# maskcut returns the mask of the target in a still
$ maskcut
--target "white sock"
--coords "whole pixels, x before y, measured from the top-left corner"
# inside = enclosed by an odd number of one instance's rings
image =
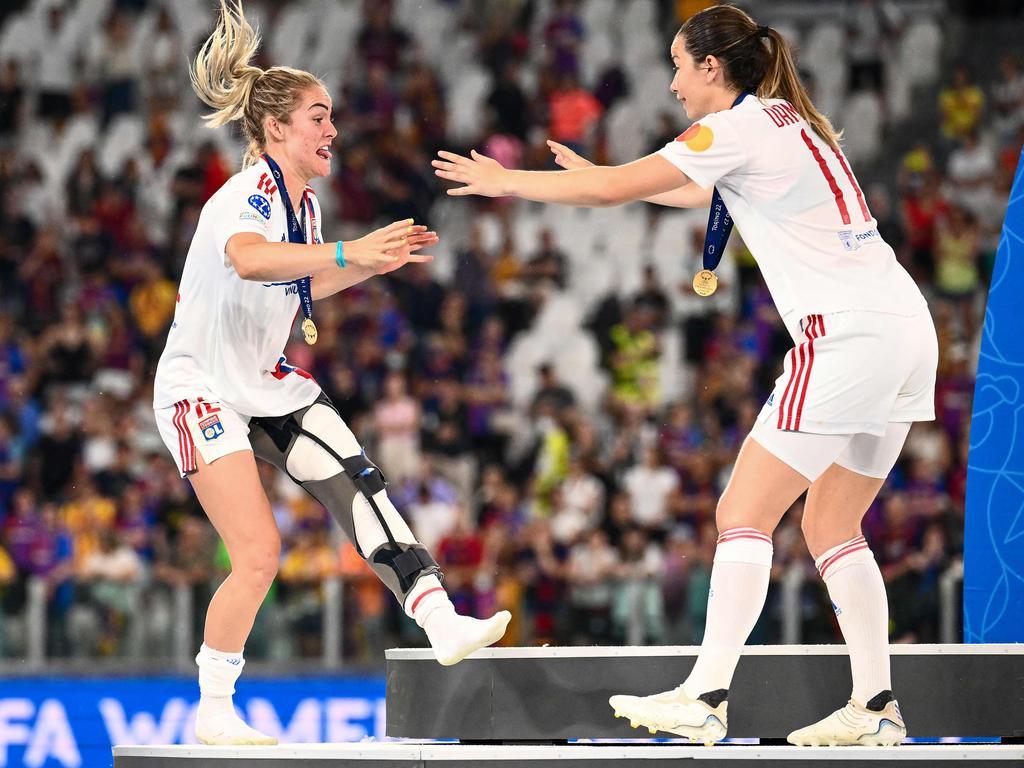
[[[454,612],[454,607],[436,574],[420,577],[406,597],[404,608],[407,615],[415,620],[418,626],[425,628],[427,617],[437,609],[441,609],[441,613],[448,614],[448,609]]]
[[[814,562],[825,582],[850,656],[854,699],[863,706],[880,692],[891,689],[888,628],[888,608],[884,582],[874,557],[864,537],[860,536],[830,549]]]
[[[702,645],[695,665],[683,686],[684,692],[693,699],[708,691],[728,689],[743,647],[763,608],[768,586],[773,550],[771,536],[752,528],[738,527],[724,531],[719,537],[711,575],[706,624]]]
[[[219,651],[211,648],[204,643],[196,657],[196,662],[199,668],[200,709],[204,715],[227,713],[234,714],[232,699],[235,683],[239,677],[245,664],[242,651],[235,653]]]

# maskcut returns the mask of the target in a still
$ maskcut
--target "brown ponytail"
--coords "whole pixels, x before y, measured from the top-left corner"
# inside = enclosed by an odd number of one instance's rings
[[[788,44],[779,32],[769,27],[758,26],[750,16],[740,9],[727,4],[706,9],[690,17],[676,35],[684,39],[686,52],[696,61],[702,61],[708,56],[714,56],[720,60],[727,83],[745,91],[752,91],[760,98],[779,98],[788,101],[821,138],[832,147],[837,147],[842,134],[834,128],[828,118],[815,108],[800,79]]]

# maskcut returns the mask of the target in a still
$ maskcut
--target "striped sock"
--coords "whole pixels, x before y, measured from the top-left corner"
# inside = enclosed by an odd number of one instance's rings
[[[888,608],[884,582],[874,557],[864,537],[860,536],[829,549],[816,560],[815,564],[825,583],[850,655],[854,700],[864,705],[879,693],[891,689],[888,628]]]
[[[723,531],[719,537],[711,575],[705,631],[699,655],[692,671],[683,685],[684,692],[693,699],[706,692],[728,689],[743,647],[763,608],[768,586],[773,549],[770,536],[753,528],[738,527]]]

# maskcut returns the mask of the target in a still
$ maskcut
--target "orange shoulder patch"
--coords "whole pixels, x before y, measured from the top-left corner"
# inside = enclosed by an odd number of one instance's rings
[[[708,149],[713,143],[714,135],[710,127],[697,123],[693,123],[688,129],[678,136],[675,140],[681,142],[685,142],[687,146],[691,151],[698,152],[702,152]]]

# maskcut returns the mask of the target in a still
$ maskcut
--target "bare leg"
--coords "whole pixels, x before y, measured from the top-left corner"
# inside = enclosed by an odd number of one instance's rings
[[[269,503],[261,485],[253,453],[248,450],[223,456],[213,464],[206,465],[197,451],[198,472],[190,476],[191,483],[204,510],[225,544],[230,558],[232,569],[211,600],[207,613],[203,641],[212,648],[227,652],[240,652],[252,628],[255,617],[277,572],[280,555],[280,537]]]
[[[280,553],[280,536],[257,472],[254,455],[251,451],[238,451],[207,465],[196,452],[198,471],[189,477],[200,502],[227,547],[232,569],[213,597],[207,612],[203,645],[197,657],[201,697],[196,716],[196,736],[200,742],[208,744],[276,744],[276,739],[249,727],[235,713],[232,701],[234,686],[244,666],[242,651],[258,610],[277,572]]]

